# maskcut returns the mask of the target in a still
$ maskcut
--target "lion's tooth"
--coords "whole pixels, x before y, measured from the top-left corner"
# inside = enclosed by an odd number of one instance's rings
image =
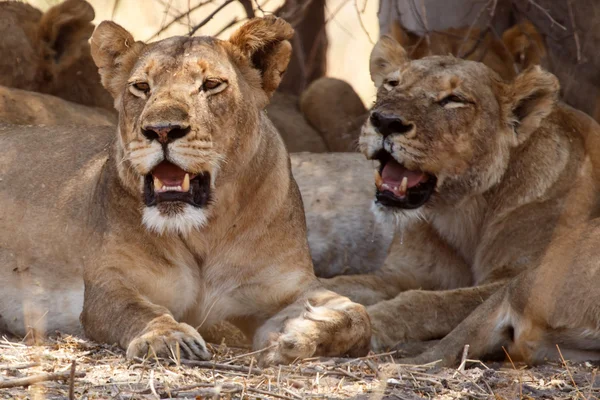
[[[154,185],[155,191],[158,191],[162,189],[163,187],[163,185],[161,181],[156,177],[154,177]]]
[[[408,186],[407,188],[408,183],[408,179],[407,177],[403,177],[401,184],[399,188],[399,192],[403,194],[405,194],[407,190]]]
[[[188,192],[190,188],[190,178],[188,173],[186,173],[182,184],[181,188],[183,192]]]
[[[382,185],[383,181],[383,180],[378,170],[376,169],[374,170],[375,180],[375,184],[378,188]]]

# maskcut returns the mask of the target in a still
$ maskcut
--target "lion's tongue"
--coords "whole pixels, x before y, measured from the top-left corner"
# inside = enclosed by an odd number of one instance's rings
[[[384,167],[381,176],[382,180],[380,189],[384,190],[388,190],[392,192],[397,196],[403,196],[406,194],[402,187],[402,182],[406,177],[406,188],[410,188],[416,186],[421,182],[427,180],[427,175],[421,171],[415,171],[409,170],[394,160],[392,159],[387,162]]]
[[[177,166],[167,161],[164,161],[157,165],[152,172],[152,175],[160,180],[163,185],[170,186],[181,186],[186,174],[186,172]]]

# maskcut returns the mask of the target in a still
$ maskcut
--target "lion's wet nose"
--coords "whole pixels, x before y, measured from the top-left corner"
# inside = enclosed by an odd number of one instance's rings
[[[404,122],[402,118],[393,114],[382,113],[378,112],[372,112],[370,118],[371,123],[375,129],[385,137],[394,134],[404,134],[409,132],[413,129],[414,125],[412,123],[408,123]]]
[[[148,125],[143,127],[142,133],[147,139],[152,140],[156,140],[163,144],[167,144],[175,140],[183,137],[187,135],[190,131],[189,125],[185,124],[158,124],[156,125]]]

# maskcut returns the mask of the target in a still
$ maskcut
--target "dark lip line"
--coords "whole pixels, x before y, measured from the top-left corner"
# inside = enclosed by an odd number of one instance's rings
[[[402,209],[416,209],[421,207],[427,203],[430,199],[437,186],[437,178],[436,176],[425,171],[421,171],[428,175],[428,181],[417,185],[407,190],[407,194],[404,199],[399,199],[391,192],[387,190],[381,191],[376,187],[376,191],[375,195],[376,201],[386,207]],[[380,161],[379,172],[382,175],[383,169],[388,162],[393,159],[401,165],[389,152],[382,148],[375,153],[371,159]],[[409,203],[410,199],[419,195],[423,196],[422,200],[415,203]]]
[[[205,171],[198,174],[192,179],[190,179],[190,191],[183,193],[184,192],[169,191],[157,194],[154,189],[154,181],[152,173],[148,173],[144,177],[143,203],[148,207],[156,206],[162,202],[175,201],[180,201],[201,208],[207,206],[212,200],[210,184],[211,176],[209,172]],[[198,204],[197,200],[201,201]]]

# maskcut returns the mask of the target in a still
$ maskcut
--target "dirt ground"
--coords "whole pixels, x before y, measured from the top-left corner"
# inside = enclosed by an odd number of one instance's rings
[[[115,347],[100,345],[71,336],[58,336],[35,346],[28,346],[21,342],[4,338],[0,339],[0,398],[9,399],[219,399],[339,399],[343,398],[366,399],[577,399],[595,399],[600,397],[600,379],[595,378],[600,365],[587,363],[579,364],[549,364],[535,368],[507,363],[486,364],[469,361],[465,370],[439,368],[434,365],[389,367],[394,363],[393,354],[375,354],[355,359],[307,359],[288,366],[260,369],[256,365],[255,353],[243,349],[209,345],[214,354],[213,360],[206,362],[177,361],[176,355],[171,361],[146,360],[126,361],[122,350]],[[397,373],[383,372],[397,369]]]

